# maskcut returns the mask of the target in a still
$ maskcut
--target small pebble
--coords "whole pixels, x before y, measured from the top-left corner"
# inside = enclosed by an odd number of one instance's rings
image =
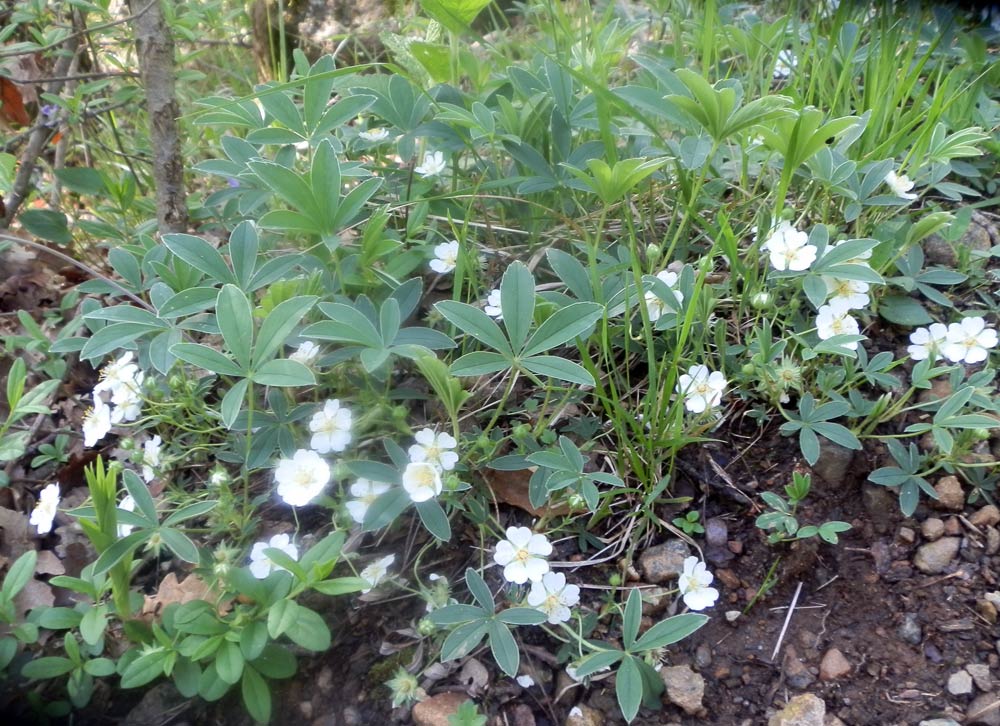
[[[940,519],[935,517],[931,517],[924,521],[921,526],[921,533],[926,540],[930,541],[934,541],[943,536],[945,528],[944,522]]]
[[[978,689],[985,693],[990,692],[993,687],[989,666],[985,664],[967,664],[965,670],[969,673]]]
[[[947,682],[947,689],[950,694],[957,696],[971,694],[973,689],[973,680],[971,675],[965,670],[961,670],[950,675]]]
[[[903,622],[897,630],[897,633],[902,640],[913,645],[919,645],[922,640],[922,630],[916,613],[906,613]]]

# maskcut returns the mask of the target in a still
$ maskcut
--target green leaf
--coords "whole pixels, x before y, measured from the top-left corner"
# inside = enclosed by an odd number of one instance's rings
[[[179,530],[171,528],[165,527],[159,531],[165,545],[180,559],[196,565],[199,564],[200,560],[198,549],[194,542]]]
[[[221,699],[229,690],[230,684],[220,678],[213,661],[202,673],[199,682],[198,694],[205,700],[211,702]]]
[[[23,228],[33,235],[60,245],[69,245],[72,241],[72,236],[69,230],[65,214],[51,210],[26,210],[19,215],[18,220]]]
[[[133,533],[122,539],[116,541],[100,555],[94,566],[94,575],[98,576],[107,572],[115,565],[129,555],[141,544],[147,541],[152,534],[154,530],[142,530]]]
[[[427,501],[416,503],[415,508],[424,526],[434,537],[443,542],[448,542],[451,538],[451,529],[448,517],[439,503],[432,499]]]
[[[523,347],[533,320],[535,301],[534,279],[529,269],[522,262],[516,261],[505,270],[500,286],[502,318],[513,350],[520,351]]]
[[[171,527],[184,521],[198,517],[206,514],[217,506],[219,502],[216,500],[211,500],[192,503],[180,508],[171,513],[163,522],[164,527]]]
[[[234,423],[242,410],[243,405],[246,395],[247,389],[250,383],[250,379],[246,378],[241,378],[226,392],[221,403],[220,410],[223,425],[228,429],[232,429]]]
[[[260,656],[250,663],[258,672],[269,678],[282,679],[291,677],[296,672],[296,659],[287,649],[276,644],[271,643],[266,646]]]
[[[251,220],[245,220],[236,226],[230,235],[229,248],[229,254],[238,283],[242,289],[248,290],[256,266],[259,247],[259,240],[256,228]]]
[[[225,641],[216,653],[215,664],[216,669],[219,676],[222,680],[230,684],[234,684],[239,680],[243,673],[244,667],[244,659],[242,653],[238,644],[230,641]]]
[[[383,345],[381,335],[369,319],[355,307],[339,303],[321,303],[318,308],[331,320],[313,324],[305,328],[301,333],[302,337],[361,344],[366,347],[379,348]]]
[[[923,305],[915,299],[907,296],[899,295],[887,295],[881,299],[878,308],[879,315],[890,322],[909,327],[924,325],[934,322],[933,318],[929,315]]]
[[[465,31],[476,17],[486,6],[490,4],[491,0],[419,0],[421,6],[428,15],[456,34],[460,34]]]
[[[460,625],[453,630],[445,639],[441,647],[440,657],[443,662],[464,657],[477,647],[487,633],[490,621],[478,620]]]
[[[509,628],[501,622],[493,620],[489,624],[489,640],[491,651],[496,662],[505,673],[512,678],[517,675],[519,663],[519,650],[516,642]]]
[[[301,320],[315,304],[318,298],[314,296],[299,296],[279,303],[267,316],[261,326],[253,353],[252,364],[254,368],[258,368],[262,363],[270,359],[283,344]]]
[[[294,621],[284,633],[288,638],[301,647],[314,652],[322,652],[329,648],[331,641],[331,634],[329,628],[318,613],[303,606],[299,606],[297,615]]]
[[[228,349],[233,355],[238,365],[243,369],[248,369],[250,365],[254,329],[252,313],[249,301],[246,296],[236,285],[227,284],[220,290],[217,301],[217,319],[220,331]]]
[[[299,606],[293,600],[280,600],[268,610],[267,625],[268,633],[272,639],[276,639],[290,628],[298,617]]]
[[[478,604],[485,610],[489,612],[493,611],[495,607],[493,595],[485,581],[479,573],[472,568],[467,568],[465,572],[465,580],[470,592]]]
[[[122,688],[136,688],[147,684],[162,675],[164,666],[168,653],[164,650],[157,650],[141,656],[131,662],[122,674],[120,684]]]
[[[245,372],[229,358],[217,350],[201,344],[179,343],[170,346],[170,352],[180,360],[214,373],[231,376],[244,376]]]
[[[11,565],[3,581],[2,593],[5,599],[12,600],[26,585],[33,576],[37,560],[37,552],[33,549],[25,552]]]
[[[526,358],[521,361],[523,367],[537,375],[544,376],[579,385],[594,385],[594,380],[591,374],[577,363],[553,356],[540,355]]]
[[[200,666],[190,659],[183,656],[179,657],[173,668],[172,675],[175,685],[183,697],[187,698],[192,698],[197,695],[199,682],[202,672]]]
[[[576,669],[576,674],[580,679],[612,666],[623,658],[625,654],[619,650],[607,650],[596,653],[585,658]]]
[[[852,432],[842,425],[828,422],[816,422],[812,426],[816,433],[826,438],[843,447],[854,450],[861,450],[862,446],[860,442]]]
[[[74,628],[78,627],[82,619],[82,615],[75,610],[65,607],[54,607],[42,610],[38,618],[38,626],[51,630],[61,630]]]
[[[268,641],[268,631],[266,622],[259,620],[251,621],[240,633],[240,649],[245,660],[252,661],[261,655]]]
[[[139,337],[159,330],[159,327],[154,327],[144,323],[113,323],[99,330],[90,337],[80,352],[80,357],[87,360],[92,360],[100,358],[111,352],[128,346]]]
[[[266,723],[270,721],[271,711],[271,696],[269,688],[265,680],[252,667],[248,666],[243,670],[241,688],[243,701],[250,716],[260,723]]]
[[[107,677],[113,674],[116,669],[115,662],[109,658],[99,657],[85,662],[83,667],[85,672],[89,675],[96,677]]]
[[[80,622],[80,632],[85,642],[90,645],[96,645],[104,634],[107,624],[107,618],[104,606],[91,606],[89,610],[84,614]]]
[[[539,610],[528,607],[512,607],[497,613],[496,618],[501,622],[512,625],[539,625],[546,621],[546,615]]]
[[[434,306],[445,318],[462,332],[473,337],[508,358],[512,357],[513,353],[509,342],[495,321],[479,309],[467,304],[454,301],[441,301]]]
[[[361,591],[370,587],[370,584],[362,578],[346,576],[323,581],[314,584],[312,588],[317,591],[330,596],[337,596]]]
[[[26,678],[37,679],[49,679],[58,677],[70,672],[75,668],[75,664],[68,658],[52,656],[53,657],[44,657],[35,659],[25,664],[21,670],[21,675]]]
[[[163,238],[163,243],[172,253],[197,270],[206,274],[217,282],[224,283],[237,284],[238,280],[228,266],[219,251],[204,239],[189,234],[165,234]]]
[[[273,359],[263,364],[258,370],[254,371],[252,377],[255,382],[264,385],[279,387],[295,387],[315,385],[315,375],[311,369],[298,361],[287,359]]]
[[[589,333],[594,324],[603,315],[604,307],[596,303],[581,302],[571,304],[557,311],[538,328],[528,341],[523,352],[523,356],[533,356],[564,344],[576,338]]]
[[[481,607],[465,604],[454,604],[435,609],[427,615],[428,619],[435,624],[441,626],[450,626],[488,618],[493,608],[492,598],[488,599],[489,604],[486,610]]]
[[[819,458],[820,452],[820,447],[818,439],[815,433],[811,428],[804,427],[799,430],[799,443],[800,449],[805,459],[810,466],[814,465]]]
[[[94,169],[86,167],[66,167],[53,170],[56,176],[62,184],[75,193],[93,196],[105,194],[108,190],[102,175]]]
[[[193,287],[181,291],[166,300],[158,310],[159,317],[167,319],[191,315],[202,311],[214,306],[218,295],[218,290],[213,287]]]
[[[642,680],[640,672],[633,656],[626,656],[617,672],[616,679],[616,693],[619,706],[626,721],[630,723],[637,715],[642,699]]]
[[[622,630],[623,642],[626,650],[632,650],[637,637],[641,619],[641,613],[642,601],[638,588],[631,588],[623,613]]]
[[[453,362],[450,369],[451,374],[455,376],[476,376],[487,375],[508,369],[513,365],[510,360],[501,354],[488,351],[477,351],[462,356]]]
[[[155,502],[152,497],[147,486],[142,480],[136,472],[130,469],[124,469],[122,476],[122,482],[128,494],[132,496],[136,504],[136,508],[140,514],[146,518],[151,525],[158,521],[158,516]]]
[[[698,630],[708,622],[709,616],[695,613],[687,613],[668,618],[656,624],[646,631],[631,650],[638,651],[650,650],[667,646],[682,640]]]
[[[365,515],[362,530],[367,532],[381,529],[389,524],[410,505],[411,501],[406,491],[401,488],[394,488],[378,497],[369,507]],[[393,478],[398,478],[398,474]]]

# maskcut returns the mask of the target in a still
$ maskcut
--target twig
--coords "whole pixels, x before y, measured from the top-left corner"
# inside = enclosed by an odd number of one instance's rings
[[[772,662],[776,659],[794,611],[802,588],[801,580],[798,584],[790,605],[775,647],[771,657]]]
[[[112,77],[117,77],[140,78],[139,74],[135,72],[123,71],[109,71],[107,72],[98,72],[83,74],[70,75],[59,77],[50,77],[35,79],[18,79],[10,76],[11,81],[18,85],[25,85],[40,84],[58,81],[59,82],[71,82],[100,79]]]

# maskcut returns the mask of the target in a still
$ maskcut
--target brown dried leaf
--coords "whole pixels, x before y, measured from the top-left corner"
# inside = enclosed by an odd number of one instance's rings
[[[547,506],[536,508],[531,504],[528,492],[530,479],[533,473],[531,469],[508,471],[484,469],[482,473],[487,483],[494,493],[498,501],[517,507],[537,517],[548,515],[564,515],[570,512],[569,506],[564,503],[555,507]]]
[[[181,604],[197,600],[214,601],[219,595],[206,582],[196,575],[190,574],[182,581],[178,581],[176,574],[171,572],[163,578],[157,591],[154,595],[145,597],[140,617],[148,621],[159,616],[164,608],[173,603]],[[219,608],[228,610],[228,602]]]
[[[62,561],[50,550],[43,550],[38,553],[35,570],[36,574],[45,575],[61,575],[65,574],[65,568]]]

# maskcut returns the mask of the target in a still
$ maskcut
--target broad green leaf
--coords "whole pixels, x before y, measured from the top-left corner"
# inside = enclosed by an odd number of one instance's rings
[[[454,301],[442,301],[435,305],[436,309],[451,323],[457,327],[460,331],[475,338],[494,350],[509,358],[513,356],[510,344],[495,321],[479,309],[467,304]]]
[[[539,625],[546,621],[546,615],[539,610],[527,607],[512,607],[497,613],[496,618],[500,621],[512,625]]]
[[[241,378],[227,391],[221,403],[220,409],[223,425],[228,429],[232,429],[234,423],[241,411],[249,384],[250,380],[246,378]]]
[[[273,359],[261,365],[259,369],[254,372],[252,377],[255,382],[264,385],[279,387],[293,387],[315,385],[315,375],[311,369],[298,361],[287,359]]]
[[[616,693],[619,706],[625,719],[629,724],[636,717],[642,700],[642,678],[635,660],[632,656],[626,656],[616,674]]]
[[[414,506],[424,526],[434,537],[443,542],[448,542],[451,538],[451,529],[449,520],[444,510],[438,502],[434,499],[418,503]]]
[[[528,341],[523,352],[523,356],[534,356],[564,344],[588,333],[603,313],[604,307],[596,303],[581,302],[571,304],[559,310],[541,324]]]
[[[141,656],[130,663],[123,673],[120,683],[122,688],[134,688],[146,685],[161,675],[168,653],[164,650],[157,650]]]
[[[271,713],[271,696],[268,684],[257,672],[254,668],[247,666],[243,669],[241,688],[243,701],[250,716],[259,723],[266,723],[270,721]]]
[[[516,261],[505,270],[500,286],[502,318],[513,350],[520,351],[523,347],[533,320],[535,301],[534,279],[529,269],[522,262]]]
[[[237,284],[238,280],[228,266],[219,251],[204,239],[189,234],[167,234],[163,236],[163,244],[175,255],[194,268],[206,274],[217,282]]]
[[[539,376],[545,376],[574,384],[591,386],[595,383],[592,375],[580,365],[566,359],[545,355],[527,357],[521,361],[523,367]]]
[[[259,240],[256,228],[251,220],[245,220],[236,226],[230,235],[229,246],[229,254],[237,281],[241,288],[248,290],[257,262],[257,257],[259,249]]]
[[[66,215],[52,210],[40,209],[30,209],[23,212],[18,216],[18,220],[22,227],[31,234],[59,245],[69,245],[72,241],[72,236],[68,227]]]
[[[47,679],[56,678],[70,672],[75,668],[75,664],[67,658],[61,657],[41,657],[33,660],[25,664],[21,670],[21,675],[26,678],[37,679]]]
[[[695,613],[687,613],[668,618],[654,625],[641,636],[632,650],[639,651],[650,650],[667,646],[680,641],[692,634],[706,624],[709,620],[708,616]]]
[[[164,302],[158,311],[159,317],[167,319],[191,315],[202,311],[214,306],[217,300],[218,290],[213,287],[193,287],[179,292]]]
[[[453,376],[476,376],[487,375],[511,368],[511,361],[499,353],[487,351],[477,351],[460,357],[452,363],[450,370]]]
[[[294,656],[285,648],[276,644],[271,643],[265,646],[260,656],[252,661],[251,665],[260,673],[269,678],[278,679],[290,678],[296,672],[296,661]]]
[[[913,298],[902,295],[887,295],[880,300],[878,307],[879,315],[890,322],[909,327],[931,324],[934,321],[920,302]]]
[[[478,620],[459,625],[446,637],[441,647],[441,653],[440,657],[442,661],[454,660],[464,657],[477,647],[487,633],[489,626],[489,621]]]
[[[164,527],[159,531],[165,545],[179,558],[187,562],[198,565],[200,561],[198,549],[192,540],[180,531],[172,528]]]
[[[419,0],[421,6],[428,15],[456,34],[460,34],[467,30],[474,19],[486,6],[490,4],[491,0]]]
[[[452,604],[433,610],[427,617],[435,624],[441,626],[448,626],[475,621],[482,620],[490,616],[490,612],[474,605],[462,604]],[[488,608],[492,611],[493,603],[490,597]]]
[[[236,285],[226,284],[219,292],[216,311],[219,328],[227,347],[241,368],[248,369],[250,365],[254,328],[251,306],[245,294]]]
[[[512,678],[517,675],[519,663],[519,650],[516,642],[509,628],[501,622],[494,620],[489,623],[489,640],[491,651],[496,662],[505,673]]]
[[[94,575],[98,576],[107,572],[121,560],[132,553],[136,547],[147,541],[152,534],[154,530],[143,530],[132,533],[123,539],[118,540],[100,555],[94,566]]]
[[[245,660],[252,661],[261,655],[268,641],[268,633],[266,621],[256,620],[251,622],[244,628],[240,634],[240,648]]]
[[[20,555],[8,571],[3,581],[2,592],[5,599],[12,600],[22,590],[34,574],[34,570],[37,560],[37,552],[32,548]]]
[[[625,654],[619,650],[607,650],[596,653],[585,658],[576,669],[576,673],[579,678],[583,678],[610,667],[622,659]]]
[[[275,353],[285,342],[294,329],[316,302],[318,298],[314,296],[300,296],[281,302],[269,313],[260,327],[253,353],[252,364],[255,368],[272,358]]]
[[[140,337],[160,330],[160,326],[153,326],[143,323],[123,323],[111,323],[94,333],[87,341],[80,352],[80,357],[86,360],[92,360],[100,358],[118,349],[127,347]]]
[[[495,606],[493,595],[485,581],[479,573],[474,568],[467,568],[464,575],[467,586],[470,592],[478,604],[487,611],[492,612]]]
[[[244,371],[232,360],[220,352],[202,344],[178,343],[170,346],[170,352],[179,359],[190,364],[221,375],[236,376],[241,376],[245,375]]]
[[[268,610],[267,625],[268,633],[272,639],[276,639],[287,631],[293,624],[299,615],[299,606],[293,600],[280,600]]]
[[[239,646],[235,643],[230,641],[225,641],[216,653],[215,666],[218,674],[221,679],[228,683],[233,684],[239,680],[243,673],[245,661]]]
[[[641,608],[642,604],[641,597],[638,588],[631,588],[623,613],[622,628],[622,632],[623,642],[626,650],[632,650],[637,637],[641,619]]]
[[[329,648],[331,640],[330,630],[319,614],[303,606],[299,606],[297,615],[294,621],[284,633],[288,638],[301,647],[314,652],[323,652]]]
[[[337,596],[361,591],[370,587],[370,583],[365,579],[358,577],[341,577],[323,581],[313,584],[312,588],[317,591],[330,596]]]

